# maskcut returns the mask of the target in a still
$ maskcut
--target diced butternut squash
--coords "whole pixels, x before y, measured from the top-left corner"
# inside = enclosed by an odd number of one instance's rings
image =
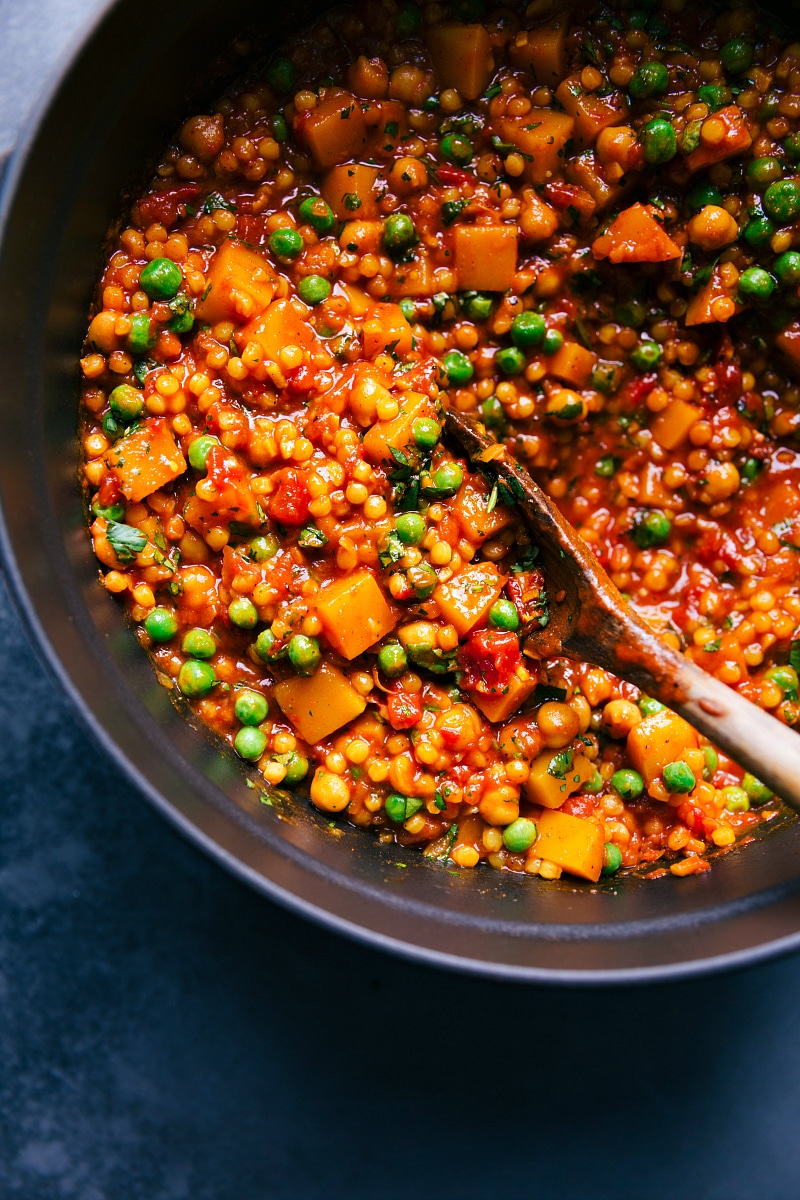
[[[726,282],[721,268],[717,266],[713,270],[709,280],[690,298],[685,317],[685,325],[690,326],[711,323],[725,323],[744,309],[736,299],[735,285]]]
[[[205,290],[197,302],[195,310],[198,319],[209,324],[230,320],[238,322],[252,319],[264,311],[273,298],[276,281],[269,264],[261,256],[234,239],[222,243],[211,260]]]
[[[488,485],[481,475],[465,481],[452,502],[452,510],[458,521],[463,535],[472,543],[480,544],[488,538],[494,536],[514,521],[514,515],[511,509],[505,505],[497,504],[490,513],[488,509],[490,494]]]
[[[594,774],[594,764],[583,755],[577,755],[568,749],[555,753],[549,750],[537,756],[531,764],[529,777],[524,786],[530,801],[549,809],[557,809]]]
[[[106,465],[116,471],[123,495],[135,504],[180,476],[187,468],[187,463],[166,420],[160,416],[146,419],[138,428],[124,436],[109,449],[105,459]]]
[[[316,107],[301,114],[296,120],[297,133],[307,148],[317,168],[327,168],[359,156],[367,143],[367,126],[360,101],[348,92],[334,92],[322,100]]]
[[[298,676],[278,683],[274,688],[274,697],[284,714],[290,721],[305,742],[314,745],[365,711],[366,701],[352,686],[338,669],[323,661],[313,676],[307,677]]]
[[[493,62],[488,31],[482,24],[465,25],[455,22],[442,22],[429,27],[426,40],[436,74],[443,88],[455,88],[466,100],[473,100],[482,94],[490,80],[493,69]]]
[[[377,642],[394,628],[397,618],[372,574],[367,570],[361,570],[321,589],[315,596],[314,608],[322,623],[325,636],[334,649],[346,659],[351,660]]]
[[[657,414],[651,424],[651,431],[656,442],[666,450],[673,450],[684,442],[691,428],[702,415],[700,408],[680,398],[673,398],[665,409]]]
[[[649,791],[652,784],[659,780],[665,766],[679,759],[684,752],[698,747],[698,738],[694,729],[681,717],[669,710],[664,710],[640,720],[628,734],[626,745],[627,753],[632,765],[642,776]]]
[[[474,692],[471,696],[472,701],[490,722],[499,723],[504,721],[521,706],[534,690],[538,681],[537,676],[530,673],[524,665],[520,664],[504,691],[494,695],[490,695]]]
[[[775,344],[789,359],[796,368],[800,368],[800,322],[793,322],[775,338]]]
[[[456,268],[459,289],[504,292],[512,287],[517,264],[517,231],[515,226],[509,225],[477,226],[459,225],[455,231],[455,246]]]
[[[602,826],[595,821],[556,811],[544,811],[538,823],[538,834],[533,850],[534,855],[555,863],[570,873],[594,882],[599,880],[603,864],[604,835]]]
[[[626,121],[629,113],[627,102],[620,92],[614,91],[604,96],[585,91],[578,76],[572,76],[563,80],[555,92],[556,98],[566,113],[575,119],[574,135],[577,149],[583,149],[593,145],[598,135],[603,129]]]
[[[432,265],[426,252],[421,248],[417,248],[414,257],[408,263],[398,264],[389,280],[391,295],[396,298],[411,297],[422,297],[434,295],[438,290]]]
[[[191,495],[182,514],[186,523],[199,532],[205,534],[211,528],[228,524],[232,521],[253,526],[262,525],[265,519],[251,488],[249,480],[250,474],[249,470],[235,453],[220,445],[216,445],[211,448],[206,461],[207,476],[203,488],[213,488],[212,495]]]
[[[596,360],[596,355],[578,343],[565,341],[557,352],[552,357],[548,365],[548,373],[565,382],[580,388],[587,385],[591,376]]]
[[[509,46],[509,57],[516,68],[530,68],[538,85],[554,86],[562,80],[567,70],[567,57],[566,40],[569,29],[569,14],[562,12],[547,22],[533,29],[519,32]]]
[[[662,262],[681,257],[681,249],[666,233],[655,216],[660,211],[654,206],[637,203],[617,215],[606,232],[593,242],[592,251],[596,259],[608,258],[611,263]]]
[[[236,342],[242,349],[249,342],[256,342],[261,348],[265,361],[278,362],[280,349],[292,345],[308,350],[317,340],[314,329],[290,300],[282,299],[273,302],[261,316],[252,321],[236,334]]]
[[[390,446],[399,451],[413,440],[412,427],[415,420],[420,417],[437,417],[437,410],[432,400],[422,393],[408,392],[403,396],[399,413],[396,418],[376,422],[365,435],[363,445],[366,456],[373,463],[393,462]]]
[[[461,638],[487,616],[489,610],[500,596],[507,578],[500,575],[495,565],[489,561],[466,565],[452,579],[436,588],[433,597],[445,621],[454,626]]]
[[[373,307],[362,327],[362,336],[364,352],[367,357],[372,358],[387,351],[401,359],[411,350],[413,338],[411,328],[401,309],[396,304],[378,304]]]
[[[379,173],[378,167],[355,163],[349,163],[344,165],[334,166],[324,176],[321,183],[321,194],[331,208],[338,219],[345,221],[356,219],[367,221],[377,218],[379,213],[376,183]]]
[[[752,138],[744,111],[736,105],[731,105],[717,111],[706,118],[700,131],[700,145],[684,160],[691,171],[695,171],[712,164],[720,162],[736,154],[744,153],[752,144]]]
[[[616,183],[609,183],[601,170],[594,152],[589,150],[571,160],[566,167],[566,179],[587,191],[594,201],[598,210],[608,207],[620,193],[620,186]]]
[[[502,121],[501,127],[503,140],[516,147],[526,160],[525,178],[538,185],[548,182],[565,164],[565,145],[573,135],[575,122],[569,114],[555,112],[545,109],[533,109],[521,118],[508,118]]]

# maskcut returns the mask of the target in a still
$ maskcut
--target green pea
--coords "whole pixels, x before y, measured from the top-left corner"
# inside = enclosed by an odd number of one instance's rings
[[[262,757],[267,745],[267,737],[260,729],[245,725],[238,731],[234,740],[234,747],[239,756],[247,761],[257,761]]]
[[[712,779],[718,768],[719,761],[717,752],[713,746],[707,745],[703,747],[704,764],[703,775],[704,780],[709,781]]]
[[[316,232],[324,235],[333,231],[335,224],[335,218],[332,210],[325,200],[319,196],[309,196],[302,201],[299,207],[298,212],[301,221],[312,226]]]
[[[181,269],[169,258],[156,258],[148,263],[141,271],[139,282],[140,287],[151,299],[160,300],[169,300],[176,295],[183,283],[183,275]]]
[[[695,786],[696,780],[693,772],[684,761],[676,761],[665,766],[662,772],[662,779],[667,790],[672,794],[682,794],[690,792]]]
[[[783,170],[779,158],[768,156],[751,160],[746,169],[746,177],[749,182],[759,188],[782,178]]]
[[[776,226],[763,214],[754,217],[749,221],[742,232],[743,238],[752,249],[759,249],[769,243],[776,231]]]
[[[268,703],[266,699],[261,693],[248,689],[241,689],[237,694],[234,705],[234,712],[236,717],[244,726],[259,726],[266,718],[268,714]]]
[[[296,71],[290,60],[284,57],[276,57],[270,65],[266,73],[267,82],[278,92],[282,94],[288,93],[294,86],[296,79]]]
[[[742,781],[742,787],[752,804],[760,805],[769,801],[773,798],[772,790],[748,772],[744,774]]]
[[[448,495],[453,495],[458,491],[463,482],[463,469],[457,462],[444,463],[433,475],[433,484],[438,492]]]
[[[296,784],[302,781],[307,775],[309,768],[309,763],[308,759],[296,752],[290,752],[285,763],[286,771],[283,782],[290,785]]]
[[[419,512],[406,512],[399,515],[395,521],[395,531],[404,545],[413,546],[419,545],[424,538],[427,531],[427,523]]]
[[[143,354],[150,350],[156,343],[158,334],[152,330],[150,315],[146,312],[136,312],[130,318],[130,330],[126,338],[126,346],[131,354]]]
[[[398,36],[402,38],[407,38],[411,36],[419,26],[421,19],[421,15],[420,10],[416,4],[410,2],[402,4],[399,10],[396,21],[396,27]]]
[[[604,456],[596,463],[595,470],[596,475],[603,478],[613,478],[620,464],[620,460],[614,454],[609,454]]]
[[[310,275],[301,278],[297,285],[298,294],[305,303],[311,306],[316,306],[328,298],[332,290],[330,282],[321,276],[317,275]]]
[[[782,284],[789,286],[796,286],[800,281],[800,252],[791,250],[783,253],[774,261],[773,270]]]
[[[599,772],[596,769],[590,779],[583,784],[583,790],[590,794],[596,794],[603,790],[604,782]]]
[[[440,141],[440,152],[443,158],[456,165],[467,165],[473,158],[473,147],[468,138],[461,134],[455,133],[447,133]]]
[[[111,410],[115,417],[124,422],[130,422],[135,420],[143,413],[144,403],[142,394],[138,389],[126,384],[120,384],[112,390],[109,396],[109,402]]]
[[[765,674],[765,678],[775,683],[785,693],[798,691],[798,673],[794,668],[788,665],[770,667]]]
[[[215,671],[210,664],[190,659],[182,664],[179,672],[177,681],[179,689],[183,695],[189,698],[199,698],[208,695],[217,682]]]
[[[658,713],[664,711],[666,706],[654,698],[647,696],[641,696],[638,702],[638,705],[643,716],[647,717]]]
[[[395,823],[401,823],[417,813],[423,806],[423,800],[418,797],[410,797],[396,793],[392,793],[385,799],[385,810],[388,817]]]
[[[535,822],[527,818],[519,817],[503,829],[502,837],[504,846],[513,853],[521,853],[527,851],[533,844],[537,836],[537,828]]]
[[[698,90],[697,98],[700,103],[706,104],[712,113],[729,104],[732,99],[732,94],[730,88],[720,85],[710,84],[702,87]]]
[[[778,114],[781,97],[782,93],[772,90],[763,95],[757,113],[759,120],[764,123]]]
[[[776,279],[761,267],[751,266],[744,271],[739,277],[738,284],[738,290],[739,296],[745,299],[762,300],[769,299],[776,287]]]
[[[466,384],[473,378],[474,368],[469,358],[463,352],[454,349],[447,352],[442,359],[442,365],[446,373],[449,384],[458,386]]]
[[[306,676],[312,675],[318,667],[321,660],[321,654],[319,644],[316,639],[300,634],[296,634],[291,638],[288,648],[288,654],[290,662],[297,673]]]
[[[271,659],[277,640],[276,636],[271,629],[265,629],[260,632],[254,644],[256,652],[263,661],[268,661]]]
[[[637,799],[644,791],[644,782],[642,776],[633,769],[623,768],[613,774],[610,781],[612,787],[623,800]]]
[[[754,50],[752,44],[741,38],[735,38],[724,44],[720,51],[720,63],[727,74],[740,74],[746,71],[752,65]]]
[[[671,531],[671,520],[662,510],[649,510],[638,520],[631,531],[631,536],[636,544],[643,549],[651,548],[663,545],[669,538]]]
[[[386,249],[391,253],[395,253],[404,251],[416,243],[418,239],[413,222],[408,215],[401,213],[393,213],[385,219],[383,231],[383,242]]]
[[[622,302],[615,307],[615,315],[618,322],[624,326],[636,328],[640,327],[646,319],[647,315],[647,309],[642,303],[635,299],[632,299]]]
[[[515,346],[523,349],[539,345],[545,337],[547,329],[544,317],[539,312],[527,311],[514,316],[510,330],[511,341]]]
[[[642,142],[645,161],[651,165],[662,165],[672,160],[677,152],[677,140],[675,131],[671,123],[664,118],[659,117],[652,120],[645,125],[642,134]]]
[[[441,434],[441,426],[431,418],[417,418],[412,425],[412,434],[415,443],[420,449],[427,450],[435,448],[439,441]]]
[[[612,395],[617,389],[619,381],[619,369],[617,363],[607,362],[599,362],[592,368],[591,381],[592,387],[606,395]]]
[[[504,347],[498,350],[495,356],[495,363],[498,369],[505,375],[518,375],[524,370],[526,363],[525,355],[522,350],[514,346],[509,347]]]
[[[189,332],[194,327],[194,316],[190,307],[180,309],[168,323],[168,329],[176,333],[181,334]]]
[[[746,480],[751,481],[757,477],[762,467],[761,461],[754,457],[748,457],[742,470],[742,475]]]
[[[278,260],[284,262],[289,262],[297,258],[303,249],[304,244],[302,236],[297,230],[290,228],[278,228],[271,234],[268,245],[271,251]]]
[[[564,344],[564,337],[560,330],[554,329],[548,329],[542,342],[542,350],[545,355],[550,356],[558,352]]]
[[[687,200],[693,211],[698,211],[709,205],[721,206],[723,198],[719,189],[707,181],[699,181],[688,191]]]
[[[176,634],[178,630],[178,622],[175,614],[172,610],[162,607],[156,607],[151,610],[144,619],[143,626],[154,643],[162,643],[171,640]]]
[[[483,403],[481,407],[481,415],[483,422],[487,428],[500,432],[505,428],[506,422],[506,414],[502,404],[496,396],[490,396]]]
[[[429,598],[435,589],[438,581],[434,569],[426,563],[420,563],[419,565],[409,568],[406,574],[408,581],[414,592],[415,597],[420,600]]]
[[[639,67],[629,82],[628,90],[632,99],[637,100],[662,96],[667,89],[669,84],[669,73],[667,68],[662,62],[652,61],[643,64]]]
[[[616,874],[622,866],[622,854],[618,847],[613,843],[604,843],[603,854],[603,864],[601,868],[601,874],[605,876]]]
[[[410,323],[414,323],[417,319],[417,306],[413,299],[409,297],[402,297],[398,305],[406,320]]]
[[[254,538],[250,543],[248,549],[248,555],[254,562],[263,562],[273,558],[278,551],[279,547],[278,539],[272,533],[266,536],[260,535]]]
[[[510,600],[502,598],[496,601],[489,610],[488,619],[491,624],[500,629],[508,631],[517,631],[520,626],[520,619],[516,607]]]
[[[217,651],[216,641],[208,631],[198,626],[186,631],[182,640],[181,647],[182,652],[196,659],[211,659]]]
[[[275,113],[270,120],[270,125],[274,139],[280,143],[287,142],[289,134],[288,127],[285,117],[282,113]]]
[[[464,311],[467,316],[476,321],[485,321],[491,314],[493,306],[493,300],[490,296],[479,293],[471,294],[464,305]]]
[[[745,812],[750,810],[750,799],[747,793],[743,788],[731,785],[723,788],[721,793],[725,800],[725,807],[728,812]]]
[[[634,366],[643,371],[650,371],[659,365],[663,356],[663,348],[659,343],[651,341],[640,342],[631,352],[630,359]]]
[[[228,615],[232,624],[236,627],[246,630],[254,629],[258,622],[258,612],[252,601],[245,597],[237,597],[228,605]]]
[[[404,672],[408,666],[408,661],[406,653],[402,645],[398,642],[385,643],[378,651],[378,664],[381,671],[389,678],[395,678]]]
[[[202,471],[206,471],[208,456],[213,446],[219,446],[221,444],[218,438],[212,435],[201,435],[190,444],[188,452],[189,463],[195,470]]]
[[[800,132],[795,132],[788,135],[784,140],[783,147],[790,159],[794,162],[800,161]]]
[[[796,219],[800,212],[800,185],[793,179],[777,180],[769,186],[764,194],[763,201],[764,210],[770,216],[783,223],[788,223]]]

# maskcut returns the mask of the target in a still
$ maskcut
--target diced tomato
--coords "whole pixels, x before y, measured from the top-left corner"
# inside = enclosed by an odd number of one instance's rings
[[[719,361],[714,368],[717,381],[717,396],[720,403],[729,405],[739,399],[742,391],[742,372],[740,367],[732,361]]]
[[[623,395],[626,400],[632,404],[637,404],[644,400],[654,388],[658,380],[657,374],[653,373],[631,379],[625,386],[623,391]]]
[[[241,240],[251,245],[257,245],[261,243],[265,230],[265,225],[264,218],[260,216],[248,215],[244,215],[240,214],[237,218],[236,227],[236,233]]]
[[[578,794],[568,797],[561,806],[560,811],[564,812],[577,817],[585,818],[589,818],[593,816],[596,809],[596,805],[594,797],[590,795],[583,795],[579,793]]]
[[[471,178],[467,173],[457,167],[446,165],[442,165],[436,167],[436,174],[443,185],[447,187],[463,187],[465,183],[469,182]]]
[[[705,814],[698,807],[687,800],[682,802],[676,809],[677,815],[680,819],[692,833],[699,833],[702,837],[703,827],[703,821]]]
[[[422,715],[423,708],[420,694],[401,691],[389,693],[387,701],[388,717],[390,725],[397,730],[411,728],[417,724]]]
[[[555,208],[561,211],[567,211],[571,208],[575,210],[580,217],[590,217],[596,209],[597,203],[587,190],[580,186],[559,181],[555,181],[546,185],[544,190],[548,200]]]
[[[485,629],[472,634],[459,651],[458,664],[463,674],[460,687],[490,695],[506,687],[512,674],[521,661],[519,642],[515,633],[508,631],[496,631]]]
[[[105,471],[101,479],[98,491],[98,504],[102,507],[109,507],[115,504],[119,499],[121,494],[120,487],[120,480],[115,470]]]
[[[214,445],[210,449],[206,463],[207,475],[216,488],[219,498],[214,502],[219,512],[228,514],[229,518],[251,523],[258,523],[258,508],[249,483],[248,472],[236,455],[221,445]]]
[[[279,486],[269,499],[268,508],[269,515],[275,520],[286,526],[302,525],[308,519],[310,494],[304,477],[297,469],[287,468],[278,472]]]
[[[187,183],[145,196],[138,203],[139,222],[145,226],[156,223],[170,228],[185,211],[184,205],[200,193],[199,184]]]

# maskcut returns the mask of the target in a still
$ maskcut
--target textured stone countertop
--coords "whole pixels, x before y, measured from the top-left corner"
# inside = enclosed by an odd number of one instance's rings
[[[252,893],[179,838],[90,743],[62,696],[44,674],[0,585],[0,1082],[0,1197],[9,1200],[501,1200],[794,1200],[800,1190],[800,1039],[797,1035],[800,959],[795,957],[735,975],[647,989],[568,991],[492,983],[417,967],[341,940]],[[91,0],[0,0],[4,71],[0,92],[0,148],[8,145],[43,76],[92,6]]]

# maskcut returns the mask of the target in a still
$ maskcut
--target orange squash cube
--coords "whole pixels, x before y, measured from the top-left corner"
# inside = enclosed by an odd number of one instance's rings
[[[458,521],[462,532],[469,541],[480,544],[487,539],[494,536],[514,521],[514,514],[509,507],[499,504],[489,513],[488,506],[490,493],[488,485],[481,475],[464,482],[452,502],[452,510]]]
[[[534,803],[549,809],[559,809],[570,795],[579,790],[581,786],[593,776],[595,768],[592,762],[583,755],[577,755],[568,750],[557,752],[547,750],[535,758],[531,764],[529,777],[524,786],[529,799]]]
[[[138,428],[124,436],[111,447],[106,455],[105,462],[108,467],[116,471],[120,481],[120,489],[127,499],[136,503],[177,478],[187,470],[187,463],[164,417],[152,417],[144,421]]]
[[[506,581],[506,576],[501,576],[496,566],[491,561],[465,565],[449,582],[439,584],[433,594],[433,598],[446,622],[453,625],[460,637],[464,636],[477,624],[487,616],[489,610],[500,596]]]
[[[744,306],[737,301],[735,287],[725,282],[720,268],[715,266],[709,279],[690,299],[685,316],[685,325],[690,326],[711,323],[724,323],[743,310]]]
[[[363,445],[366,457],[372,462],[376,464],[393,462],[390,446],[400,451],[413,440],[412,428],[415,420],[420,417],[438,418],[438,411],[432,400],[422,393],[408,392],[402,398],[399,415],[391,420],[377,421],[366,433],[363,440]]]
[[[378,304],[373,307],[362,327],[362,337],[364,352],[367,357],[371,358],[388,351],[400,358],[404,357],[412,348],[413,337],[411,328],[401,309],[396,304]]]
[[[195,312],[198,319],[212,325],[221,321],[247,321],[261,314],[271,302],[275,291],[276,281],[269,263],[257,253],[235,240],[229,240],[222,243],[211,260],[205,291],[196,303]]]
[[[593,145],[600,132],[605,128],[625,122],[629,114],[628,103],[620,92],[612,92],[606,96],[600,96],[584,90],[579,77],[572,76],[563,80],[554,94],[566,113],[575,119],[574,133],[576,148],[580,150]]]
[[[391,295],[396,298],[424,296],[433,296],[438,290],[432,266],[426,252],[422,248],[417,248],[414,258],[408,263],[398,264],[389,280]]]
[[[324,587],[315,595],[314,608],[322,623],[325,635],[332,647],[346,659],[351,660],[377,642],[394,628],[397,618],[372,574],[367,570],[362,570]]]
[[[528,671],[524,665],[520,664],[508,684],[505,690],[494,695],[489,695],[475,692],[471,693],[471,699],[489,721],[496,723],[503,722],[522,705],[535,689],[538,679]]]
[[[575,119],[568,114],[555,112],[545,109],[532,109],[526,116],[518,118],[506,118],[501,124],[503,140],[516,147],[526,159],[525,178],[537,185],[547,183],[565,164],[565,145],[574,135]]]
[[[236,344],[242,348],[249,342],[256,342],[261,348],[265,361],[278,362],[280,349],[292,345],[307,350],[317,341],[317,336],[313,328],[289,299],[281,299],[273,302],[261,316],[252,321],[235,335]]]
[[[490,80],[493,69],[490,38],[486,28],[480,24],[463,25],[456,22],[444,22],[429,27],[425,37],[436,74],[443,88],[455,88],[466,100],[473,100],[482,94]]]
[[[736,105],[731,105],[719,110],[706,119],[715,123],[724,130],[724,136],[719,139],[715,138],[704,141],[702,126],[700,133],[700,145],[684,160],[691,172],[712,164],[720,162],[731,156],[745,152],[752,144],[752,138],[744,111]]]
[[[593,352],[576,342],[564,342],[560,348],[550,360],[548,367],[548,373],[565,382],[579,388],[585,387],[589,382],[596,360],[596,356]]]
[[[342,165],[335,166],[326,173],[321,182],[321,193],[338,219],[345,221],[357,220],[362,221],[370,221],[379,217],[378,196],[375,184],[379,174],[377,167],[355,163],[350,163]]]
[[[596,239],[592,245],[592,253],[596,259],[608,258],[611,263],[663,262],[682,257],[681,249],[666,233],[656,217],[658,210],[652,205],[637,203],[617,215],[606,232]]]
[[[702,409],[680,398],[673,398],[665,409],[657,413],[651,424],[651,431],[656,442],[666,450],[673,450],[684,442],[691,428],[702,417]]]
[[[309,151],[316,167],[327,168],[359,156],[367,142],[367,126],[360,101],[352,94],[341,91],[324,97],[316,107],[303,113],[295,122],[297,133]]]
[[[669,710],[664,710],[642,719],[629,732],[626,743],[627,753],[633,766],[641,775],[649,791],[650,785],[660,778],[665,766],[679,759],[684,752],[698,748],[698,738],[694,729],[681,717]]]
[[[479,226],[458,225],[455,231],[455,257],[459,289],[504,292],[512,287],[517,264],[517,228],[511,225]]]
[[[601,825],[594,821],[555,811],[544,811],[537,823],[538,835],[532,851],[536,856],[555,863],[572,874],[596,883],[600,877],[603,863],[604,833]]]
[[[273,695],[280,708],[307,744],[314,745],[363,713],[367,702],[352,686],[339,669],[323,661],[313,676],[307,677],[300,676],[282,681],[275,685]]]
[[[569,14],[563,13],[553,17],[550,21],[533,29],[519,32],[509,46],[509,56],[513,65],[518,68],[530,68],[537,83],[541,85],[554,86],[564,78],[567,70],[567,59],[566,40],[569,29]]]

